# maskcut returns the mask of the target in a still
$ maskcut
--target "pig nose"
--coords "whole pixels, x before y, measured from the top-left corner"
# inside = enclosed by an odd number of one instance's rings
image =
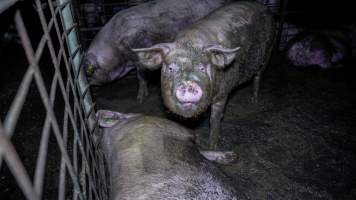
[[[202,96],[202,92],[203,93],[201,88],[196,82],[190,81],[183,81],[183,83],[177,87],[176,92],[176,98],[182,103],[194,103],[199,102]]]

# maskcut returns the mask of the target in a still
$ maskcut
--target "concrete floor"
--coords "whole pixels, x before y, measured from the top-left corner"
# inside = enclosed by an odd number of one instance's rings
[[[247,84],[233,92],[228,103],[222,125],[222,133],[219,148],[236,151],[239,156],[238,163],[231,165],[220,166],[233,181],[238,191],[250,199],[301,199],[305,200],[312,199],[356,199],[356,85],[356,81],[352,75],[356,70],[348,68],[331,69],[321,71],[317,67],[305,68],[295,68],[280,61],[274,61],[266,71],[262,80],[259,103],[255,105],[249,101],[252,94],[252,84]],[[209,112],[194,120],[182,120],[170,114],[163,105],[160,95],[159,72],[150,72],[149,89],[150,95],[142,105],[136,101],[137,90],[137,83],[134,71],[127,77],[114,83],[92,90],[98,109],[109,109],[124,112],[143,113],[156,116],[165,117],[179,122],[192,129],[197,135],[197,144],[204,147],[207,141],[209,129]]]

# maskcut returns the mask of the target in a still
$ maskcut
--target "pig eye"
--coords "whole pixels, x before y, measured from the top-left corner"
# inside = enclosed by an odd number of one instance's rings
[[[178,71],[178,65],[176,63],[172,63],[167,66],[169,72],[174,72]]]
[[[206,71],[204,70],[206,70],[204,65],[200,63],[201,64],[197,64],[199,65],[197,66],[199,70],[199,71],[204,72]]]

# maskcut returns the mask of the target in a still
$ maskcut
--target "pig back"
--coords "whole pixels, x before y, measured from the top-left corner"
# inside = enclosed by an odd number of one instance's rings
[[[217,91],[226,91],[228,92],[238,85],[243,84],[257,74],[268,61],[272,49],[275,36],[275,26],[273,18],[267,7],[261,4],[253,2],[238,2],[233,4],[235,6],[229,7],[227,5],[227,13],[234,13],[229,16],[232,23],[230,28],[224,26],[223,30],[231,30],[226,33],[227,38],[223,45],[229,45],[230,48],[240,47],[236,57],[232,64],[224,70],[218,70],[217,75],[217,83],[216,85]]]
[[[96,48],[96,46],[102,46],[100,43],[112,46],[121,50],[127,50],[128,48],[146,47],[159,42],[167,42],[173,40],[177,32],[191,23],[203,17],[215,9],[230,1],[230,0],[158,0],[132,7],[119,12],[113,17],[109,21],[99,32],[91,46],[91,48]],[[123,49],[125,46],[127,49]]]
[[[201,48],[207,45],[214,44],[220,45],[225,48],[233,48],[240,47],[236,57],[232,64],[223,70],[216,70],[215,77],[215,87],[216,93],[225,93],[220,95],[224,96],[234,87],[247,81],[255,75],[268,60],[270,51],[273,45],[275,34],[275,26],[273,18],[267,7],[259,3],[248,1],[236,2],[223,6],[178,34],[177,39],[178,43],[191,43]]]
[[[233,199],[233,189],[224,182],[225,177],[217,168],[202,158],[194,144],[194,139],[192,133],[185,128],[173,122],[161,118],[142,116],[133,119],[113,129],[118,137],[113,139],[113,144],[112,152],[109,159],[111,176],[112,180],[111,199],[118,199],[122,200],[129,199],[217,199]]]

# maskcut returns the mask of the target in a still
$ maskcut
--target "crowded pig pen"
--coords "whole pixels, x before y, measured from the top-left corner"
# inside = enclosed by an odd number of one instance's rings
[[[356,30],[350,6],[320,1],[250,1],[208,0],[179,1],[170,0],[142,1],[86,0],[70,1],[25,1],[7,0],[0,4],[0,58],[1,62],[0,87],[0,199],[252,199],[356,199],[356,148],[355,144],[356,104],[355,56]]]

